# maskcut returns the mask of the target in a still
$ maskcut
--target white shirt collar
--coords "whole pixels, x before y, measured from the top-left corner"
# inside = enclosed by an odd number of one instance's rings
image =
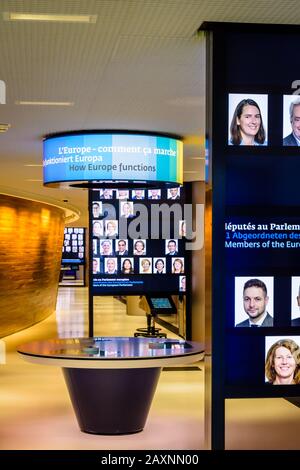
[[[249,317],[249,325],[251,328],[251,325],[259,326],[260,327],[264,321],[266,317],[268,312],[266,310],[263,316],[262,316],[258,322],[252,322]]]

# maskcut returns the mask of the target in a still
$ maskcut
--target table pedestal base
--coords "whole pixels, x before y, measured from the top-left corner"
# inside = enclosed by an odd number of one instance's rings
[[[84,432],[96,434],[128,434],[142,431],[144,427],[160,375],[161,368],[125,369],[91,369],[63,368],[63,373],[80,429]]]

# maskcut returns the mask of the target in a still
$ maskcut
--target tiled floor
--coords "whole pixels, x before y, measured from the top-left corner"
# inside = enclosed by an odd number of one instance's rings
[[[97,436],[83,433],[79,430],[61,371],[58,367],[36,365],[25,362],[15,351],[18,345],[36,339],[55,337],[85,336],[87,329],[86,321],[87,313],[87,290],[83,288],[61,288],[59,292],[56,317],[53,315],[43,322],[19,333],[5,338],[7,357],[7,363],[0,366],[0,449],[125,449],[129,450],[148,449],[203,449],[203,370],[162,371],[160,379],[145,428],[142,433],[120,436]],[[124,304],[110,297],[96,298],[95,307],[95,335],[103,335],[132,336],[136,328],[145,326],[145,317],[126,315],[126,308]],[[167,332],[169,337],[176,337],[173,333]]]
[[[146,425],[144,431],[138,434],[119,436],[96,436],[80,432],[71,405],[61,371],[58,367],[30,364],[22,360],[16,352],[16,346],[35,339],[57,337],[83,336],[87,334],[87,288],[60,288],[59,293],[57,312],[46,320],[28,329],[4,339],[6,350],[6,364],[0,365],[0,449],[69,449],[126,450],[176,449],[195,450],[204,449],[204,375],[202,363],[197,364],[200,368],[196,370],[170,370],[162,372]],[[283,399],[246,399],[241,400],[226,400],[226,449],[300,449],[300,409]],[[136,328],[145,326],[145,317],[127,315],[125,305],[110,297],[102,297],[95,300],[95,335],[103,335],[132,336]],[[169,337],[175,337],[173,333],[167,332]]]

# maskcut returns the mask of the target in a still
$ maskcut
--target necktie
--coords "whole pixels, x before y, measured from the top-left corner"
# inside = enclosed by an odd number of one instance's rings
[[[259,327],[259,325],[251,324],[250,326],[255,328]]]

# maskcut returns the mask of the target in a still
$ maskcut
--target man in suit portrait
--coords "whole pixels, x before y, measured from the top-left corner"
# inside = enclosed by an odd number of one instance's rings
[[[171,239],[166,241],[166,254],[167,256],[171,256],[178,255],[177,246],[177,240]]]
[[[273,327],[273,318],[267,311],[267,306],[269,299],[267,292],[267,288],[264,282],[258,279],[250,279],[244,284],[243,291],[243,306],[245,311],[249,318],[237,324],[236,327]]]
[[[122,239],[121,239],[117,241],[116,242],[116,250],[115,254],[118,256],[128,256],[128,253],[126,240]]]
[[[106,261],[106,265],[105,274],[111,274],[109,275],[116,274],[117,274],[117,259],[115,258],[108,258]]]
[[[291,326],[300,326],[300,317],[299,317],[292,319],[291,322]],[[297,299],[297,303],[300,308],[300,284],[299,286]]]
[[[180,191],[178,187],[173,187],[175,188],[170,188],[168,191],[168,199],[176,200],[180,199]]]
[[[145,199],[145,191],[140,189],[138,189],[134,191],[134,195],[133,195],[132,199],[137,200],[141,200]]]
[[[151,189],[149,190],[148,191],[148,198],[153,200],[154,199],[160,199],[161,197],[161,190],[157,189]]]
[[[297,99],[292,102],[291,102],[289,110],[290,114],[290,121],[292,129],[292,130],[291,134],[290,134],[283,139],[283,146],[300,146],[300,97],[297,98]]]
[[[100,192],[100,198],[107,199],[111,199],[113,198],[113,194],[111,189],[110,189],[104,188],[106,189],[101,189]]]
[[[102,212],[102,203],[100,202],[93,202],[92,207],[93,218],[99,218]]]

